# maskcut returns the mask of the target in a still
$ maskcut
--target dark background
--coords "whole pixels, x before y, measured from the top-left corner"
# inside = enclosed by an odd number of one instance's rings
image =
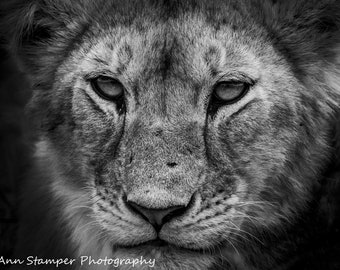
[[[15,231],[17,226],[16,207],[16,203],[18,195],[17,191],[21,180],[27,171],[28,165],[30,161],[29,154],[30,145],[29,144],[28,133],[24,131],[29,129],[29,123],[25,117],[24,108],[31,94],[28,82],[23,73],[18,70],[17,66],[2,47],[0,39],[0,256],[7,258],[12,254],[15,241]]]

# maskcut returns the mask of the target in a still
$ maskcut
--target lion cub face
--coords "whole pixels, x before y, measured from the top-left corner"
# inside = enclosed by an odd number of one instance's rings
[[[302,207],[309,191],[304,182],[311,172],[306,168],[300,168],[296,163],[303,159],[315,159],[308,149],[323,152],[321,138],[305,139],[313,136],[304,124],[309,113],[303,106],[304,90],[288,66],[268,43],[256,42],[258,38],[244,35],[226,26],[216,30],[197,17],[189,16],[185,21],[182,17],[160,25],[151,22],[138,29],[130,26],[108,29],[96,37],[94,29],[83,42],[87,44],[74,52],[59,68],[52,98],[57,110],[66,121],[48,132],[47,136],[61,161],[71,164],[73,173],[67,185],[90,187],[88,203],[95,220],[114,250],[135,254],[153,252],[177,254],[183,248],[189,253],[212,249],[220,244],[227,249],[243,237],[257,241],[253,233],[254,228],[272,228],[293,218],[292,209]],[[57,109],[63,104],[66,109]]]
[[[117,256],[132,256],[143,255],[156,258],[163,269],[175,269],[180,261],[195,269],[207,267],[248,244],[261,244],[263,235],[285,227],[305,205],[314,187],[319,170],[325,162],[327,147],[326,139],[329,131],[323,118],[322,96],[307,88],[305,82],[274,47],[264,30],[239,18],[240,14],[228,6],[228,12],[235,15],[222,23],[218,9],[214,11],[216,16],[205,15],[198,11],[182,11],[164,20],[160,19],[157,9],[135,16],[122,13],[122,18],[112,19],[105,15],[103,24],[92,24],[84,29],[80,39],[76,36],[66,48],[71,49],[56,65],[49,92],[35,91],[32,109],[44,113],[39,117],[42,124],[41,139],[47,147],[46,154],[53,162],[58,174],[53,185],[53,191],[70,203],[65,208],[65,215],[70,221],[74,209],[83,209],[84,226],[95,230],[101,236],[95,239]],[[41,61],[50,59],[43,54]]]

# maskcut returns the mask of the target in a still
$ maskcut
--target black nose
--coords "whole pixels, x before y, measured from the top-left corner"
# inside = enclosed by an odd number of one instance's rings
[[[139,214],[146,220],[153,225],[157,232],[159,232],[163,224],[165,223],[174,217],[180,215],[185,211],[186,207],[184,206],[175,206],[164,209],[154,209],[146,208],[137,204],[133,202],[132,202],[127,201],[128,205],[136,212]]]

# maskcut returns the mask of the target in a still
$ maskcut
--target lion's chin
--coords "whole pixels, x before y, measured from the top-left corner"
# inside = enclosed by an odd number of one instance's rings
[[[192,270],[190,269],[200,270],[207,269],[213,266],[216,258],[213,254],[197,251],[182,248],[167,244],[165,241],[157,240],[147,242],[137,246],[129,247],[120,247],[115,250],[114,255],[115,258],[129,259],[138,259],[140,263],[134,266],[134,269],[150,269],[149,267],[162,270],[169,269],[185,269]],[[129,265],[124,265],[122,264],[120,269],[131,269]]]

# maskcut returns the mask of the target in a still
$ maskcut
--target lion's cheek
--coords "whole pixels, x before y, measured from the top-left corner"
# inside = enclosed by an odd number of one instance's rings
[[[216,163],[231,166],[233,167],[234,171],[238,171],[246,175],[251,175],[251,179],[263,179],[267,178],[268,174],[272,175],[278,173],[282,168],[286,160],[288,144],[292,142],[287,140],[285,134],[288,130],[283,130],[279,134],[271,132],[272,128],[269,121],[257,121],[220,123],[214,133],[209,139],[211,147],[208,146],[216,159]]]

